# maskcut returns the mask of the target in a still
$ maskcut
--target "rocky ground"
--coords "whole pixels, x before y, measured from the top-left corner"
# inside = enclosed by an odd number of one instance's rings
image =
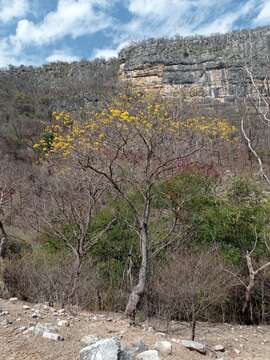
[[[168,341],[172,346],[172,354],[158,352],[159,357],[174,360],[226,359],[231,360],[270,360],[270,326],[243,326],[227,324],[209,324],[199,323],[197,331],[197,341],[207,346],[207,353],[204,355],[196,351],[191,351],[182,344],[182,340],[189,339],[190,329],[186,323],[171,323],[169,333],[165,333],[161,323],[143,323],[139,326],[130,327],[128,322],[122,314],[78,312],[72,314],[64,309],[53,308],[45,304],[30,304],[13,299],[7,300],[0,299],[0,359],[11,360],[74,360],[80,359],[80,351],[88,344],[89,336],[105,338],[119,337],[123,348],[127,346],[131,347],[141,342],[151,350],[155,348],[158,341]],[[137,360],[153,359],[152,355],[157,353],[148,353],[148,357],[138,356]],[[225,351],[215,351],[217,345],[221,345]],[[89,343],[93,342],[91,337]]]

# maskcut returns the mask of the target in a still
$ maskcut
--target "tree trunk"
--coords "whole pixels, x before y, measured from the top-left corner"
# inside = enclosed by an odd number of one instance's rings
[[[82,260],[82,258],[80,254],[77,254],[74,265],[73,276],[71,289],[69,293],[67,301],[68,305],[70,305],[71,304],[73,299],[76,294],[77,290],[79,277],[81,272]]]
[[[193,341],[195,340],[196,332],[196,319],[193,319],[192,322],[191,327],[192,333],[191,340]]]
[[[135,322],[137,307],[141,297],[145,291],[146,285],[147,276],[148,260],[148,239],[147,226],[145,223],[141,225],[140,232],[141,254],[142,259],[141,260],[141,264],[139,274],[138,283],[133,288],[129,297],[125,312],[128,318],[130,319],[131,323]]]
[[[0,222],[0,259],[5,257],[5,253],[8,240],[8,237],[3,224],[1,220]]]

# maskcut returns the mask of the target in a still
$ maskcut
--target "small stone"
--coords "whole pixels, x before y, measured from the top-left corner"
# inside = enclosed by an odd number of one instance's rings
[[[30,310],[30,306],[27,305],[23,305],[23,309],[26,310]]]
[[[65,313],[65,309],[64,308],[59,310],[58,310],[57,314],[58,312],[58,315],[63,315]]]
[[[159,354],[157,350],[147,350],[149,351],[145,351],[141,353],[136,356],[136,360],[160,360]]]
[[[214,351],[220,352],[224,352],[225,351],[225,347],[223,345],[217,344],[219,345],[215,345],[213,349],[214,349]]]
[[[172,343],[168,341],[157,341],[154,346],[154,349],[158,351],[162,356],[166,356],[172,354]]]
[[[9,301],[14,303],[18,301],[18,298],[16,297],[11,297],[9,300]]]
[[[189,350],[193,350],[198,352],[205,355],[207,350],[205,345],[201,343],[195,341],[187,340],[182,340],[181,342],[183,346],[189,349]]]
[[[234,349],[234,352],[238,355],[242,352],[238,349]]]
[[[27,327],[23,326],[16,329],[16,334],[18,334],[22,332],[25,332],[27,329]]]
[[[35,312],[34,313],[33,312],[31,316],[33,319],[37,319],[39,316],[39,314]]]
[[[64,338],[60,335],[59,334],[45,331],[42,335],[42,337],[52,340],[57,341],[64,341]]]
[[[58,327],[63,327],[64,326],[69,327],[70,325],[68,321],[66,320],[59,320],[57,324]]]

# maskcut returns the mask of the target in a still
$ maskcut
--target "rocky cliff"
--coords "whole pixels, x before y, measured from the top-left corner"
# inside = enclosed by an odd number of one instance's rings
[[[123,49],[120,53],[118,58],[109,61],[101,60],[75,62],[71,64],[63,63],[48,64],[41,67],[12,67],[8,70],[0,71],[0,95],[3,96],[3,83],[8,90],[11,84],[17,89],[37,91],[44,87],[44,93],[53,93],[53,98],[57,101],[61,97],[66,99],[61,106],[68,107],[75,103],[79,106],[86,102],[95,100],[97,90],[110,82],[114,87],[117,79],[130,82],[134,85],[141,86],[148,89],[158,89],[165,93],[169,93],[176,89],[182,89],[190,91],[194,94],[204,98],[215,99],[225,102],[233,101],[237,96],[245,96],[248,89],[248,84],[243,69],[246,64],[251,69],[256,79],[260,80],[264,79],[270,66],[270,27],[265,27],[252,30],[244,30],[222,35],[216,35],[207,37],[199,36],[190,38],[158,39],[152,39],[134,44]]]
[[[247,84],[244,80],[243,71],[244,64],[251,68],[256,78],[261,80],[266,77],[270,54],[270,26],[253,30],[245,30],[222,35],[217,35],[208,37],[178,38],[172,39],[148,40],[128,47],[122,50],[119,55],[120,67],[120,77],[130,81],[135,85],[159,89],[167,93],[176,88],[192,89],[204,96],[225,101],[234,100],[236,96],[245,96],[247,89]]]

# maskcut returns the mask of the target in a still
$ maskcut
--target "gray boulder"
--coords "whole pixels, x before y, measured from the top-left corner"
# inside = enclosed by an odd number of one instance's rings
[[[154,349],[158,351],[161,355],[166,357],[167,356],[172,354],[172,343],[164,340],[165,341],[157,341],[154,346]]]
[[[181,342],[183,346],[190,350],[193,350],[198,352],[202,354],[206,354],[206,350],[207,351],[206,345],[203,344],[195,341],[186,340],[182,340]]]
[[[106,339],[102,339],[96,342],[95,343],[84,348],[80,351],[80,360],[118,360],[120,353],[121,345],[119,339],[115,338],[108,338]]]
[[[148,350],[148,348],[143,341],[139,341],[139,342],[135,344],[131,347],[124,346],[121,348],[120,359],[121,360],[132,360],[136,359],[136,356],[141,353]]]
[[[91,335],[87,335],[80,339],[81,345],[85,347],[93,344],[99,341],[100,339],[100,337]]]
[[[39,322],[36,326],[29,328],[29,330],[34,332],[35,335],[38,335],[51,340],[58,341],[63,341],[64,339],[62,336],[55,332],[57,328],[57,327],[51,324],[39,324]]]
[[[136,360],[160,360],[159,354],[157,350],[147,350],[149,351],[145,351],[141,353],[136,356]]]

